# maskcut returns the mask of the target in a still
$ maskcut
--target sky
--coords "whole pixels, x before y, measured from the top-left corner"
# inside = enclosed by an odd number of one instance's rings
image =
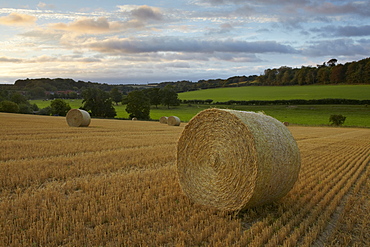
[[[46,0],[42,1],[26,0],[0,1],[0,83],[13,84],[17,79],[34,78],[69,78],[79,80],[113,84],[143,84],[183,80],[196,81],[204,79],[226,79],[233,76],[261,75],[267,68],[315,66],[334,58],[342,64],[370,57],[370,1],[322,0],[174,0],[130,0],[126,1],[114,0]]]

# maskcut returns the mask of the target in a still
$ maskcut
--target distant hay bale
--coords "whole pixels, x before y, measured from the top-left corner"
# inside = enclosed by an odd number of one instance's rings
[[[286,126],[289,126],[289,122],[284,122],[282,123]]]
[[[69,110],[66,116],[66,120],[69,126],[74,127],[88,127],[91,121],[91,119],[90,115],[87,111],[79,109],[73,109]]]
[[[173,126],[180,126],[181,121],[179,120],[181,119],[176,116],[170,116],[169,118],[168,116],[167,123],[168,125]]]
[[[168,117],[166,116],[162,116],[159,121],[159,122],[163,124],[167,124],[168,122]]]
[[[138,118],[134,117],[133,116],[132,121],[136,121],[137,119]]]
[[[196,203],[209,206],[228,211],[240,210],[269,203],[281,198],[290,191],[297,179],[300,167],[300,154],[297,144],[289,130],[279,121],[267,115],[251,112],[217,109],[209,109],[196,114],[185,127],[179,139],[177,147],[177,169],[180,185],[183,191],[190,199]]]

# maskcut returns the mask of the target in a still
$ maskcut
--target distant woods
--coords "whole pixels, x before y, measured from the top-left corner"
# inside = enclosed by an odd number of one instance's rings
[[[48,78],[28,79],[30,78],[17,80],[14,85],[0,84],[0,91],[16,91],[21,93],[31,99],[38,99],[47,98],[51,99],[58,98],[82,98],[82,92],[90,88],[97,88],[106,92],[111,92],[114,87],[117,98],[112,99],[115,103],[120,101],[118,92],[126,95],[131,91],[153,88],[163,89],[169,85],[177,93],[202,89],[218,88],[223,87],[234,87],[254,85],[269,86],[300,85],[325,84],[370,84],[370,58],[360,60],[343,64],[338,63],[337,59],[333,58],[316,66],[303,66],[300,68],[295,68],[284,66],[279,68],[267,69],[260,75],[240,76],[236,76],[225,79],[215,79],[201,80],[194,82],[185,80],[181,81],[170,81],[158,83],[146,84],[112,84],[77,81],[70,79],[57,78],[53,79]]]
[[[257,84],[262,85],[300,85],[323,84],[370,84],[370,57],[356,62],[352,62],[344,64],[336,64],[338,59],[331,59],[327,62],[315,67],[310,67],[292,68],[283,66],[277,69],[268,69],[263,72],[265,73],[257,78]]]

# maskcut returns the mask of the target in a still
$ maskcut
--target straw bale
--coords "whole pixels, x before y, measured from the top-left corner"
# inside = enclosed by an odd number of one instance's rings
[[[289,122],[284,122],[282,123],[286,126],[289,126]]]
[[[181,121],[179,120],[181,119],[176,116],[170,116],[169,118],[168,116],[167,123],[168,125],[173,126],[180,126]]]
[[[66,116],[66,120],[69,126],[74,127],[88,127],[91,121],[91,119],[90,114],[86,111],[79,109],[73,109],[69,110]]]
[[[179,139],[177,147],[177,169],[180,185],[185,195],[196,203],[209,206],[228,211],[235,211],[270,203],[281,198],[290,191],[297,179],[300,167],[300,154],[296,142],[288,129],[279,121],[269,116],[252,112],[218,109],[209,109],[201,112],[191,119],[184,129]]]
[[[133,116],[132,121],[136,121],[137,119],[138,118],[134,117]]]
[[[167,124],[168,122],[168,117],[166,116],[162,116],[159,121],[159,122],[163,124]]]

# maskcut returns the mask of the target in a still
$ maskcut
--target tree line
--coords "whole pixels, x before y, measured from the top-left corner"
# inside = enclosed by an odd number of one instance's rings
[[[99,88],[95,87],[85,89],[81,94],[83,106],[80,108],[89,112],[92,117],[108,118],[112,118],[116,116],[116,112],[114,105],[122,104],[126,105],[126,111],[129,115],[130,118],[134,118],[146,120],[150,119],[150,107],[154,105],[157,109],[159,104],[168,107],[180,105],[180,101],[177,94],[171,85],[167,85],[165,88],[149,88],[141,90],[134,90],[125,95],[117,88],[113,88],[109,93]],[[12,113],[32,113],[44,115],[54,115],[65,116],[72,107],[62,99],[59,98],[52,100],[50,106],[49,106],[40,110],[36,104],[31,105],[25,96],[17,92],[10,93],[7,91],[0,91],[0,111]]]
[[[343,64],[337,64],[337,59],[332,59],[315,67],[311,66],[303,66],[300,68],[294,68],[286,66],[282,66],[279,68],[266,69],[261,75],[239,76],[234,76],[227,79],[217,79],[201,80],[194,82],[185,80],[179,81],[171,81],[144,85],[126,84],[112,84],[78,81],[72,79],[54,78],[20,79],[15,81],[14,85],[0,85],[0,90],[6,90],[21,91],[28,97],[33,99],[48,98],[82,98],[81,92],[89,88],[98,88],[104,91],[108,92],[115,88],[126,95],[130,92],[139,89],[157,88],[162,89],[171,84],[173,90],[177,93],[202,89],[218,88],[223,87],[234,87],[254,85],[282,86],[287,85],[337,84],[370,84],[370,58],[366,58],[361,60],[350,62]]]
[[[301,85],[324,84],[370,84],[370,57],[356,62],[351,62],[344,64],[337,64],[337,59],[330,59],[329,61],[315,67],[307,66],[308,67],[303,66],[300,68],[294,68],[283,66],[279,68],[270,69],[266,69],[263,74],[258,77],[256,81],[258,85],[282,86],[283,85]]]

